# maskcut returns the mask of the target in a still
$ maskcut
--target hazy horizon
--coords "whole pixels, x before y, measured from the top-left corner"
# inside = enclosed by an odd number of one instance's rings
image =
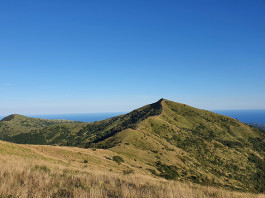
[[[98,121],[124,114],[128,113],[130,112],[102,112],[100,113],[78,113],[58,114],[34,114],[24,115],[26,116],[34,118],[53,119],[62,119],[75,121],[90,122]],[[242,122],[249,123],[254,123],[265,124],[265,119],[264,121],[265,115],[265,110],[208,110],[222,115],[224,115],[237,119]],[[9,115],[0,115],[0,120],[5,117]]]

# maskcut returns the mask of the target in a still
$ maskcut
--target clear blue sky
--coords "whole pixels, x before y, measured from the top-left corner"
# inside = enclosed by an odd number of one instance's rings
[[[210,109],[265,109],[265,0],[190,0],[184,1],[170,0],[136,0],[132,1],[116,0],[95,1],[79,0],[1,0],[0,5],[0,115],[14,113],[26,114],[39,113],[125,112],[163,98],[188,104],[199,108]]]

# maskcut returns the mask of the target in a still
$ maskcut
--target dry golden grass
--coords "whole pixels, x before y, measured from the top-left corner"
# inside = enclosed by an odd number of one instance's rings
[[[51,147],[45,146],[37,148],[36,146],[18,145],[2,142],[0,142],[0,197],[89,197],[93,198],[112,197],[143,197],[150,198],[154,197],[171,198],[207,198],[211,197],[224,198],[228,197],[243,198],[252,197],[261,198],[265,198],[265,195],[259,195],[236,192],[229,191],[212,187],[206,187],[193,184],[188,184],[166,180],[158,178],[154,178],[148,175],[136,174],[125,175],[117,172],[109,171],[109,168],[102,172],[102,168],[97,170],[89,168],[89,163],[64,163],[69,158],[63,159],[63,155],[58,158],[58,152],[63,151],[61,147]],[[63,153],[71,156],[71,160],[80,157],[80,149],[74,148],[64,148],[70,150],[74,153]],[[18,156],[15,152],[11,156],[11,146],[14,151],[20,148],[31,148],[33,149],[21,151],[25,152],[25,156]],[[94,153],[90,151],[92,157],[96,157]],[[43,154],[45,149],[45,156],[38,156]],[[99,155],[99,161],[102,156]],[[49,160],[52,155],[53,159]],[[104,155],[109,154],[104,152]],[[37,150],[37,152],[30,153]]]

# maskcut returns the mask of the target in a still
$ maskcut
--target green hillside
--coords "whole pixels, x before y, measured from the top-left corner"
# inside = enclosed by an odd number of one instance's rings
[[[34,129],[15,130],[9,134],[1,128],[0,132],[5,134],[2,139],[18,143],[43,144],[54,144],[68,146],[76,146],[85,148],[93,147],[106,149],[148,166],[145,170],[150,172],[155,177],[163,177],[167,179],[196,183],[205,185],[218,186],[235,190],[255,192],[265,192],[265,136],[264,131],[247,125],[234,119],[207,111],[194,108],[187,105],[162,99],[157,102],[143,107],[126,114],[98,122],[88,123],[58,123],[39,127],[34,125]],[[0,123],[4,122],[7,124],[12,121],[5,118]],[[19,128],[19,124],[15,125]]]
[[[23,133],[27,133],[33,131],[54,125],[63,124],[67,124],[80,123],[80,122],[65,120],[52,120],[46,119],[32,118],[21,115],[16,114],[12,114],[0,120],[0,138],[3,139]]]

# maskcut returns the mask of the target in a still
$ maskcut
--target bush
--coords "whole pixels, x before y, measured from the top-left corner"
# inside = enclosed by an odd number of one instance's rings
[[[126,169],[128,170],[123,170],[123,174],[126,175],[134,173],[134,170],[130,169]]]
[[[156,165],[157,168],[160,172],[159,176],[164,177],[166,179],[177,179],[179,177],[178,168],[176,166],[170,165],[169,166],[161,163],[162,162],[158,161],[157,160]]]
[[[122,157],[118,156],[113,156],[113,161],[114,161],[119,164],[125,161],[124,160]]]

